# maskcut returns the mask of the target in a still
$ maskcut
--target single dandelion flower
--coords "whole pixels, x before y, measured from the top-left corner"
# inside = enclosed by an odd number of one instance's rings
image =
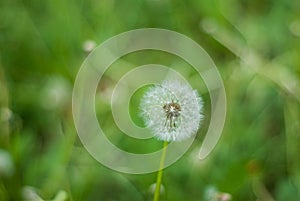
[[[161,85],[156,85],[152,87],[147,91],[142,99],[140,107],[147,127],[151,130],[157,139],[169,142],[172,141],[181,141],[194,135],[199,128],[201,120],[203,116],[202,113],[203,105],[202,98],[198,94],[196,90],[194,90],[188,85],[181,82],[168,80],[163,82]]]

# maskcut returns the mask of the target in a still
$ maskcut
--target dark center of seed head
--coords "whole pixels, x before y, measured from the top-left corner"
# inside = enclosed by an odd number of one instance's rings
[[[167,116],[167,118],[171,118],[180,116],[181,108],[179,104],[177,103],[172,102],[172,103],[165,104],[163,107],[164,110]]]

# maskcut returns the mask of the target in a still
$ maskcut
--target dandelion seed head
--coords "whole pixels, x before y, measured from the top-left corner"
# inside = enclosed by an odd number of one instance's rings
[[[194,90],[188,85],[178,81],[171,81],[164,81],[161,85],[156,85],[150,88],[145,94],[142,99],[140,107],[147,127],[153,132],[154,136],[160,140],[167,141],[181,141],[194,135],[199,128],[201,120],[203,116],[202,113],[203,103],[201,98],[198,94],[196,90]]]

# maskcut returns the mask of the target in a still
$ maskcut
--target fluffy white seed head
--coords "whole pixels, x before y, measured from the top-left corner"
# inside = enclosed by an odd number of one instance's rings
[[[189,85],[176,81],[171,81],[169,80],[164,82],[160,85],[155,85],[148,90],[142,98],[140,108],[147,127],[153,132],[154,136],[160,140],[167,141],[181,141],[194,135],[199,128],[201,119],[203,117],[202,113],[203,103],[201,97],[198,95],[197,91],[192,89]]]

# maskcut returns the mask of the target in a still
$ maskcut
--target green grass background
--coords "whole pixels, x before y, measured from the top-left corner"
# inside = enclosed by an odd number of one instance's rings
[[[129,30],[148,27],[170,29],[186,35],[197,42],[207,51],[218,67],[225,84],[227,99],[227,117],[222,137],[211,155],[203,161],[197,160],[196,156],[208,126],[210,114],[210,101],[205,87],[198,84],[200,79],[190,66],[177,57],[160,52],[148,51],[127,55],[111,67],[100,82],[98,91],[101,96],[96,101],[97,115],[110,140],[122,149],[138,153],[145,153],[159,149],[163,144],[154,140],[140,140],[128,139],[113,123],[107,95],[120,76],[136,66],[149,63],[157,63],[167,65],[181,72],[200,93],[205,101],[205,113],[206,117],[193,145],[181,159],[164,171],[163,179],[164,191],[160,200],[177,201],[212,201],[208,192],[225,192],[231,195],[233,201],[273,201],[300,201],[300,73],[300,2],[295,0],[257,0],[247,1],[227,0],[223,1],[209,0],[103,0],[98,1],[86,0],[0,0],[0,181],[0,200],[26,200],[115,201],[137,201],[152,200],[151,185],[155,182],[156,173],[141,175],[131,175],[119,173],[104,167],[93,159],[83,147],[76,133],[72,116],[71,101],[72,87],[81,64],[87,56],[82,47],[85,40],[93,40],[97,45],[115,35]],[[133,121],[140,125],[144,124],[138,115],[138,105],[142,90],[138,91],[131,100],[130,109]]]

